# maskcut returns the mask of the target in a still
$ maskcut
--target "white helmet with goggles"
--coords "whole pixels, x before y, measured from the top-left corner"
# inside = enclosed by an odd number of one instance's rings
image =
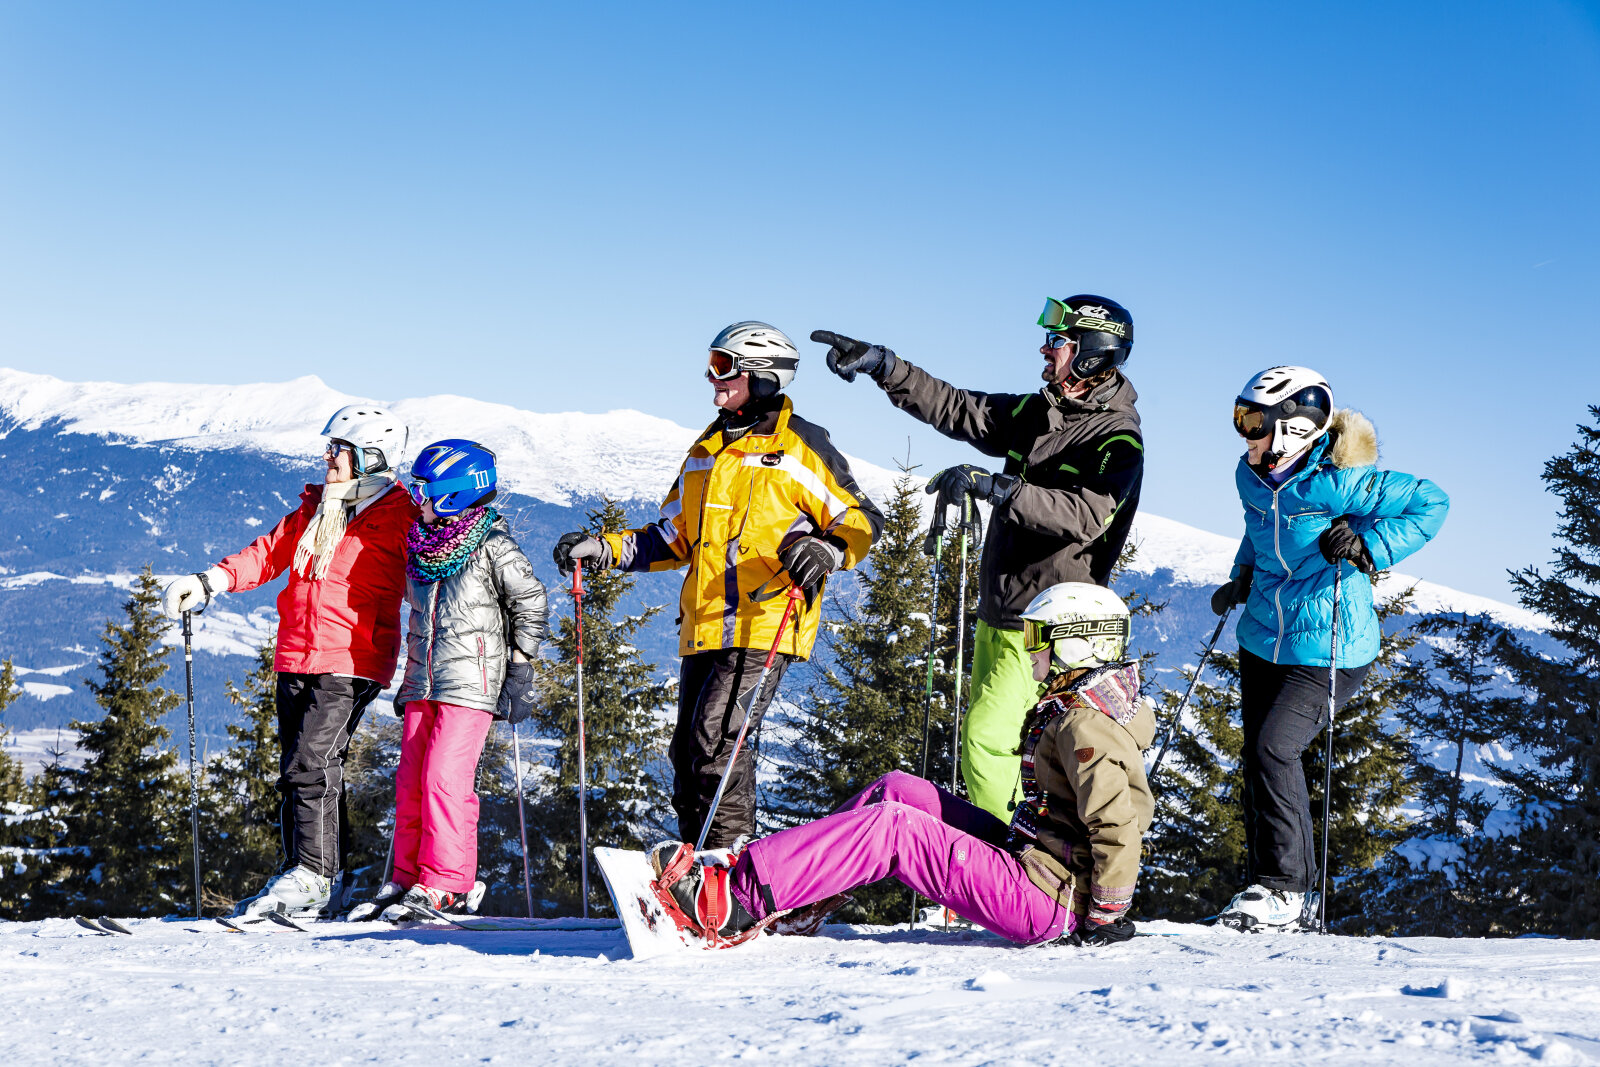
[[[1234,423],[1238,434],[1251,441],[1271,437],[1263,463],[1266,470],[1272,470],[1286,460],[1298,456],[1326,433],[1333,411],[1332,389],[1322,376],[1309,368],[1294,366],[1278,366],[1259,372],[1244,387],[1234,403]]]
[[[711,342],[706,377],[714,381],[732,379],[742,373],[749,372],[752,395],[761,398],[773,396],[787,388],[793,381],[799,361],[799,352],[791,339],[775,327],[760,321],[745,321],[726,326]]]
[[[396,470],[401,464],[408,437],[408,429],[404,422],[385,409],[372,404],[357,403],[345,406],[334,413],[322,431],[322,436],[351,445],[353,452],[353,469],[356,474],[363,476]]]
[[[1021,614],[1024,627],[1024,647],[1030,654],[1046,647],[1052,648],[1051,673],[1080,668],[1091,668],[1122,661],[1126,656],[1131,633],[1131,616],[1125,603],[1112,590],[1090,583],[1068,582],[1055,585],[1041,592]]]

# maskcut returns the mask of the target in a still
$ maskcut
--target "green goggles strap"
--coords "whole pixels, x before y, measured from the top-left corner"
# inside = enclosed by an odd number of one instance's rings
[[[1049,331],[1060,332],[1077,329],[1107,332],[1127,340],[1132,340],[1132,329],[1130,325],[1103,318],[1078,314],[1063,302],[1052,298],[1047,298],[1046,305],[1038,320],[1038,325]]]

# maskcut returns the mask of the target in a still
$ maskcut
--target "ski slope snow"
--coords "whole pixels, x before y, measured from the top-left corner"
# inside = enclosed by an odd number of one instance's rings
[[[214,923],[178,920],[132,921],[133,937],[97,935],[63,919],[0,925],[0,958],[7,992],[0,1004],[0,1057],[7,1064],[214,1063],[279,1066],[285,1062],[419,1064],[474,1062],[520,1064],[696,1063],[734,1058],[785,1064],[1165,1064],[1209,1061],[1426,1065],[1463,1062],[1581,1064],[1600,1061],[1600,943],[1547,940],[1396,939],[1258,935],[1153,922],[1143,929],[1170,933],[1107,949],[1013,948],[983,933],[830,926],[817,938],[764,938],[734,951],[630,960],[619,932],[468,932],[445,929],[381,929],[368,924],[316,923],[310,932],[228,933]]]

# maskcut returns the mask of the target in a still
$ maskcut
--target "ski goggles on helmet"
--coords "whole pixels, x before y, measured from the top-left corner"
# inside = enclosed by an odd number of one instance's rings
[[[1038,320],[1038,325],[1051,332],[1063,332],[1071,330],[1090,330],[1110,333],[1125,340],[1132,341],[1132,325],[1097,316],[1080,314],[1064,302],[1053,298],[1047,298],[1044,310]]]
[[[1025,651],[1031,654],[1049,647],[1056,640],[1075,637],[1090,639],[1109,636],[1119,638],[1125,648],[1131,634],[1131,620],[1128,615],[1093,618],[1085,618],[1053,623],[1027,619],[1023,620],[1023,642]]]
[[[414,479],[410,485],[410,494],[419,507],[428,500],[440,498],[456,492],[487,488],[488,484],[484,477],[472,474],[459,477],[432,481]],[[492,478],[492,472],[487,476]]]
[[[743,372],[738,364],[738,360],[733,354],[721,349],[710,349],[706,376],[708,380],[717,381],[726,381],[737,377]]]
[[[1247,440],[1259,440],[1268,436],[1273,432],[1272,421],[1269,417],[1267,407],[1240,398],[1235,400],[1233,420],[1237,433]]]

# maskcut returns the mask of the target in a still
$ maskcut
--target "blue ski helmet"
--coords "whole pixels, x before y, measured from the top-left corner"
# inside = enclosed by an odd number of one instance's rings
[[[451,516],[491,501],[497,493],[497,476],[494,453],[478,443],[462,439],[446,439],[428,445],[421,450],[412,466],[412,495],[419,505],[431,499],[435,514],[442,517]]]

